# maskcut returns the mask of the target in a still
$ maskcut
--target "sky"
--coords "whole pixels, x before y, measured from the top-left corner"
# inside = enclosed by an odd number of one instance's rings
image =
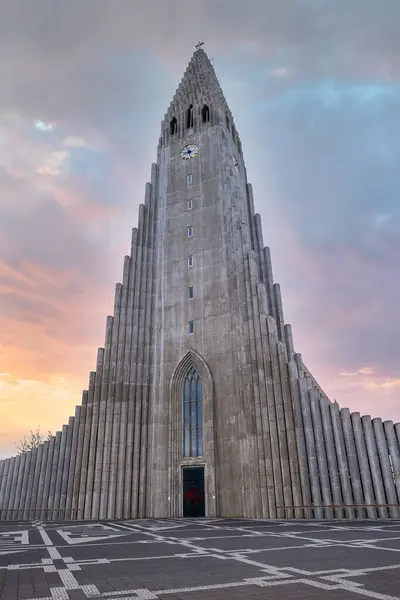
[[[400,0],[199,0],[191,3],[181,0],[37,0],[30,2],[15,0],[0,5],[0,458],[14,453],[14,443],[39,426],[43,433],[59,431],[79,402],[95,363],[97,348],[103,345],[106,315],[112,312],[115,283],[121,280],[124,255],[129,253],[131,233],[156,154],[160,124],[198,41],[204,41],[240,133],[249,181],[253,184],[256,210],[261,214],[265,245],[270,245],[275,280],[281,284],[286,322],[292,324],[296,350],[329,397],[357,412],[400,422],[400,68]]]

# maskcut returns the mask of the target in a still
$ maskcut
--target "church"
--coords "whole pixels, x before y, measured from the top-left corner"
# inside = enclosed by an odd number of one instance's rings
[[[269,247],[264,246],[261,221],[255,210],[251,185],[248,181],[239,133],[209,58],[199,43],[162,122],[156,161],[151,167],[151,176],[139,212],[138,227],[133,229],[130,254],[124,258],[122,283],[116,285],[113,315],[107,317],[104,348],[98,348],[96,368],[74,414],[56,435],[33,450],[0,462],[0,518],[4,520],[54,520],[221,517],[336,519],[400,517],[400,424],[354,413],[330,401],[295,350],[290,324],[285,323],[280,286],[273,278]]]

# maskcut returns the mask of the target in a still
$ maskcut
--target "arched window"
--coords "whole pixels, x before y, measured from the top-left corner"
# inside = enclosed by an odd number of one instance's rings
[[[183,421],[184,427],[184,457],[199,457],[203,455],[203,440],[202,417],[202,386],[200,377],[195,368],[192,367],[185,379],[184,388],[184,417]]]
[[[187,111],[187,128],[192,128],[193,126],[193,106],[191,103]]]
[[[205,122],[209,122],[210,118],[209,108],[205,103],[204,105],[201,112],[202,116],[202,122],[205,123]]]
[[[174,116],[170,122],[170,134],[173,135],[177,133],[177,120]]]

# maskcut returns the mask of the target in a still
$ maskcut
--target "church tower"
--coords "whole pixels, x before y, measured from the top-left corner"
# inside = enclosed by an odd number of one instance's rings
[[[247,178],[239,134],[210,61],[199,43],[162,122],[156,163],[151,166],[151,182],[146,185],[144,204],[140,206],[138,227],[132,230],[131,254],[125,257],[122,284],[116,284],[114,315],[107,318],[105,345],[98,350],[96,370],[90,374],[89,385],[75,414],[57,435],[30,452],[0,462],[0,519],[111,519],[184,517],[331,518],[399,517],[400,494],[400,425],[351,412],[328,399],[294,349],[291,328],[284,320],[279,283],[274,283],[269,248],[264,247],[260,216],[255,213],[252,190]]]

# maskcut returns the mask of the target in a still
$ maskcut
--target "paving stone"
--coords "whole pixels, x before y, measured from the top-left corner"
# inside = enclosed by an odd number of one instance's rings
[[[400,600],[400,522],[349,522],[340,530],[337,522],[325,522],[323,530],[306,522],[246,521],[216,520],[212,529],[209,523],[195,525],[182,519],[162,523],[148,520],[102,523],[80,523],[70,535],[65,535],[66,525],[25,523],[23,527],[15,528],[15,523],[2,523],[3,543],[8,549],[7,561],[0,564],[0,600],[83,600],[87,598],[107,600],[152,600],[160,598],[171,600],[237,600],[242,599],[287,600],[297,597],[303,600],[351,600],[368,597],[384,600]],[[119,527],[125,533],[120,537],[114,535]],[[22,536],[6,535],[16,532],[28,532]]]

